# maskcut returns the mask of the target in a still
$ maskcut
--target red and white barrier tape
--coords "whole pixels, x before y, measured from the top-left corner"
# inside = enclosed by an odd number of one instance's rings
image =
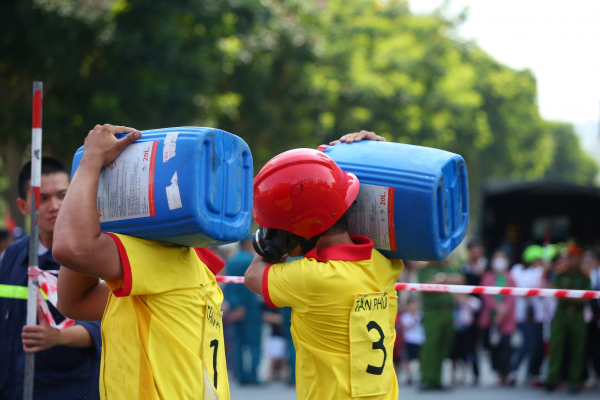
[[[218,282],[230,283],[243,284],[244,282],[244,277],[240,276],[216,276],[217,283]]]
[[[35,267],[29,267],[28,272],[28,277],[36,282],[36,286],[41,290],[37,290],[38,304],[42,310],[46,320],[50,326],[58,329],[62,329],[74,325],[75,321],[66,317],[60,324],[56,324],[52,314],[50,311],[48,306],[40,291],[42,290],[52,305],[56,308],[57,302],[57,278],[58,270],[45,271]]]
[[[489,287],[479,286],[457,285],[423,284],[417,283],[396,283],[395,289],[402,291],[435,292],[463,294],[475,294],[506,295],[536,297],[578,298],[581,299],[600,299],[600,291],[569,290],[559,289],[513,288],[515,287]],[[244,283],[244,277],[228,276],[216,276],[217,282],[232,283],[240,284]]]

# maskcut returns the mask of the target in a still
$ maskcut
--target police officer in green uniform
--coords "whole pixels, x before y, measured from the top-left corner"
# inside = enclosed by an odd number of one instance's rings
[[[449,356],[453,345],[454,337],[454,319],[453,315],[454,303],[454,296],[449,293],[431,293],[423,292],[422,299],[423,318],[422,322],[426,339],[420,350],[421,390],[429,390],[442,389],[441,381],[442,367],[443,360]],[[418,278],[420,283],[439,284],[464,284],[463,275],[457,274],[446,265],[440,262],[432,262],[418,271]]]
[[[558,380],[563,359],[565,342],[569,337],[570,349],[570,362],[568,376],[569,389],[573,394],[581,391],[581,381],[584,363],[585,349],[587,332],[584,317],[584,307],[588,299],[566,299],[559,299],[557,309],[551,325],[549,362],[546,386],[548,390],[554,390]],[[583,250],[575,244],[568,244],[563,251],[567,255],[557,264],[553,287],[559,289],[590,290],[591,286],[590,279],[581,271],[581,267]]]

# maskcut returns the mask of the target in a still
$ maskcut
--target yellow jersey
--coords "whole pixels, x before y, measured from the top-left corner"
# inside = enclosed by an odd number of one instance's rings
[[[207,399],[229,400],[229,387],[225,358],[220,308],[224,296],[216,282],[215,275],[224,263],[207,249],[196,249],[109,233],[117,245],[123,267],[124,279],[120,281],[106,280],[111,292],[108,299],[102,322],[102,355],[100,377],[100,396],[102,400]]]
[[[397,310],[397,293],[394,286],[403,268],[403,261],[387,259],[373,248],[373,242],[365,236],[351,236],[354,245],[338,245],[329,247],[318,253],[315,248],[303,258],[288,263],[273,264],[267,267],[263,276],[263,296],[270,307],[290,306],[292,310],[292,321],[291,332],[297,354],[296,365],[298,399],[317,399],[322,400],[360,398],[367,399],[398,400],[398,384],[393,365],[393,347],[395,339],[395,321]]]

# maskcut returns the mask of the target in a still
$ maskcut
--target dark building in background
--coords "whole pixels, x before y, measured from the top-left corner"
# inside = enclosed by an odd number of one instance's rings
[[[520,262],[520,256],[527,245],[535,243],[541,244],[549,240],[552,244],[574,238],[585,247],[597,245],[600,238],[600,188],[553,181],[539,181],[535,182],[497,182],[485,184],[483,188],[479,227],[479,234],[486,249],[490,252],[501,247],[508,252],[514,262]]]

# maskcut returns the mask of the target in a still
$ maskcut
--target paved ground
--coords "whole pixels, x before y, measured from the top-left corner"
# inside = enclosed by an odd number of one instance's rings
[[[400,388],[400,399],[433,400],[560,400],[568,399],[600,400],[600,384],[593,390],[583,392],[575,396],[570,394],[565,390],[558,390],[552,393],[548,393],[544,390],[531,388],[525,385],[525,363],[523,363],[519,373],[517,386],[512,388],[496,387],[495,375],[492,370],[489,361],[489,355],[482,351],[479,357],[480,363],[481,385],[477,387],[467,386],[461,386],[445,392],[421,392],[414,386],[405,386],[406,378],[404,372],[399,376]],[[296,400],[295,388],[281,383],[267,384],[258,387],[238,386],[234,379],[230,378],[231,400]],[[446,360],[443,371],[444,385],[450,385],[451,363]],[[265,378],[267,374],[267,365],[264,361],[259,368],[261,377]],[[465,378],[469,385],[472,381],[472,376],[468,372]]]
[[[592,400],[590,399],[598,400],[600,397],[600,391],[583,392],[576,396],[569,395],[566,391],[557,391],[551,394],[541,390],[535,390],[523,387],[509,388],[481,387],[474,388],[468,387],[457,388],[447,392],[439,392],[421,393],[413,387],[400,387],[400,399],[437,400],[540,400],[561,400],[565,399]],[[231,396],[232,400],[296,400],[294,388],[277,383],[260,387],[240,387],[234,384],[231,385]]]
[[[541,389],[533,389],[525,385],[526,363],[522,363],[518,376],[517,386],[512,388],[505,388],[497,387],[495,375],[491,368],[489,353],[481,351],[478,357],[480,368],[480,386],[476,387],[468,386],[461,386],[445,392],[419,392],[415,386],[407,386],[405,372],[401,373],[399,377],[400,389],[399,399],[404,400],[535,400],[563,400],[567,399],[590,400],[600,400],[600,383],[594,390],[583,392],[575,396],[570,394],[565,390],[558,390],[552,393],[548,393]],[[267,384],[258,387],[238,386],[230,371],[230,387],[232,400],[296,400],[295,388],[281,383]],[[269,360],[265,352],[259,366],[259,376],[262,380],[266,380]],[[451,369],[451,363],[446,359],[443,370],[443,381],[444,385],[450,385]],[[468,384],[472,384],[472,377],[469,370],[464,378]],[[269,333],[268,328],[263,330],[265,344]],[[413,370],[418,370],[418,365],[412,364]],[[418,375],[412,378],[418,381]],[[543,373],[546,365],[542,369]]]

